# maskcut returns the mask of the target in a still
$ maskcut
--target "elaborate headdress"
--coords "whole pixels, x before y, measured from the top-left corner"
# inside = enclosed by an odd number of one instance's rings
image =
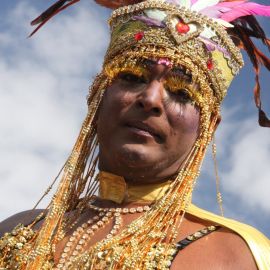
[[[207,62],[207,67],[216,71],[215,73],[222,73],[218,79],[221,89],[221,97],[224,97],[232,79],[242,66],[243,64],[238,48],[246,51],[253,65],[255,73],[255,82],[254,93],[255,103],[259,111],[259,125],[266,127],[270,127],[270,121],[262,110],[262,106],[260,96],[260,82],[259,77],[261,66],[263,66],[270,70],[270,59],[261,52],[254,43],[252,37],[261,40],[266,47],[270,50],[270,42],[254,15],[265,16],[270,16],[270,7],[251,2],[247,0],[232,0],[228,1],[222,0],[168,0],[154,1],[132,0],[117,0],[113,1],[103,0],[96,0],[97,3],[112,9],[120,8],[119,12],[113,12],[111,23],[112,29],[112,37],[117,38],[119,43],[125,41],[125,36],[129,31],[126,26],[122,36],[120,32],[114,31],[115,24],[119,18],[125,17],[130,17],[130,21],[140,21],[145,23],[149,28],[154,29],[163,28],[164,31],[155,31],[161,37],[166,34],[168,43],[177,43],[183,45],[185,41],[196,38],[207,47],[209,58]],[[33,25],[38,24],[38,27],[31,34],[32,35],[51,18],[64,9],[80,1],[81,0],[59,0],[31,23]],[[140,38],[150,44],[156,41],[153,37],[153,32],[145,36],[143,31],[137,35],[137,42]],[[137,30],[139,32],[140,27],[145,30],[148,27],[140,25],[134,28],[135,24],[130,27],[129,39],[127,40],[131,43],[131,34]],[[126,6],[138,3],[142,3],[136,6],[137,10],[128,11]],[[172,5],[180,7],[176,13],[172,15],[172,10],[169,5]],[[140,9],[140,5],[147,9],[143,2],[148,2],[149,10]],[[158,8],[162,6],[166,9],[162,11]],[[128,44],[124,42],[121,47],[123,48]],[[222,57],[227,60],[228,68]],[[141,41],[141,46],[145,46],[145,42]],[[216,61],[216,70],[212,60]],[[167,33],[169,27],[171,33]],[[162,45],[172,45],[167,43]],[[191,22],[190,18],[195,19]],[[178,22],[177,30],[175,27]],[[174,47],[178,44],[173,44]],[[128,21],[121,21],[124,23]],[[166,4],[168,9],[165,8]]]
[[[245,49],[250,57],[256,73],[256,85],[255,90],[256,104],[260,111],[260,123],[264,126],[270,126],[270,122],[261,110],[259,79],[260,66],[263,65],[270,70],[270,61],[254,44],[250,38],[255,37],[261,39],[266,46],[270,47],[269,41],[253,15],[261,15],[270,16],[270,8],[246,1],[192,0],[149,0],[143,1],[129,0],[117,1],[95,0],[99,3],[111,8],[118,8],[113,13],[110,20],[111,32],[111,41],[105,58],[102,72],[96,77],[88,98],[89,110],[74,148],[62,172],[60,185],[48,208],[48,214],[40,230],[36,233],[31,242],[22,249],[19,258],[21,269],[47,269],[53,252],[53,246],[63,237],[67,224],[71,224],[74,219],[63,217],[67,211],[76,209],[77,217],[87,206],[87,202],[96,189],[95,170],[98,158],[96,148],[98,143],[96,137],[96,113],[104,92],[120,71],[131,70],[140,72],[138,65],[142,65],[149,59],[168,65],[181,67],[183,71],[191,76],[192,81],[199,85],[198,90],[188,89],[190,95],[201,110],[200,133],[184,164],[164,197],[157,201],[152,208],[115,237],[101,241],[73,261],[73,269],[93,269],[101,261],[106,263],[105,269],[166,269],[168,259],[171,255],[171,245],[175,239],[191,195],[207,146],[211,140],[219,118],[219,107],[233,78],[243,65],[239,47]],[[80,0],[60,0],[35,20],[32,24],[40,24],[34,32],[55,14]],[[26,253],[26,259],[20,259]],[[83,264],[85,268],[79,268]]]

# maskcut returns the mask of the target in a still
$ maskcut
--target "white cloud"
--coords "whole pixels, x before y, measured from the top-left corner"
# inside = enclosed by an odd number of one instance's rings
[[[250,224],[262,231],[269,236],[268,217],[270,213],[270,201],[269,197],[270,183],[270,172],[269,168],[270,160],[270,142],[269,129],[260,127],[257,123],[256,115],[248,116],[243,114],[243,105],[232,107],[227,105],[222,111],[223,120],[218,129],[216,134],[217,154],[218,167],[223,204],[225,216]],[[216,199],[215,178],[214,167],[211,152],[211,144],[203,165],[202,174],[198,182],[194,197],[195,203],[211,211],[219,213],[219,208]]]
[[[222,160],[226,165],[221,175],[222,180],[225,190],[237,196],[241,201],[241,203],[254,208],[259,207],[270,214],[269,192],[270,188],[270,172],[269,168],[270,160],[270,142],[269,129],[258,127],[256,118],[252,117],[241,121],[234,121],[230,118],[230,123],[227,127],[223,129],[223,137],[226,141],[226,150],[223,148]]]
[[[64,14],[50,22],[31,39],[25,38],[30,30],[28,26],[30,19],[34,18],[38,12],[26,2],[21,2],[5,17],[8,28],[0,34],[0,79],[1,83],[0,94],[0,124],[1,128],[0,139],[0,158],[1,162],[0,173],[0,181],[1,185],[0,194],[0,220],[16,212],[31,208],[45,190],[64,162],[74,143],[87,108],[85,99],[92,76],[100,69],[105,48],[108,39],[106,18],[94,8],[83,9],[80,5],[74,8],[72,17]]]

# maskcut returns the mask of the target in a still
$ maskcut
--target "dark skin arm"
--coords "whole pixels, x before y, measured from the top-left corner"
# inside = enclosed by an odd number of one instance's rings
[[[170,269],[173,270],[178,270],[182,269],[195,270],[258,270],[256,263],[248,246],[244,240],[237,234],[226,228],[220,228],[220,229],[194,242],[178,253]],[[182,228],[180,229],[177,241],[184,239],[188,235],[214,224],[212,222],[208,222],[192,215],[186,213]]]
[[[211,234],[195,242],[190,245],[185,249],[179,252],[174,261],[170,269],[173,270],[187,269],[216,270],[258,270],[254,259],[247,245],[243,239],[236,234],[225,228],[223,228],[218,231]],[[198,265],[200,266],[198,269]]]
[[[8,218],[1,222],[0,223],[0,237],[1,237],[7,232],[11,232],[14,227],[21,223],[21,224],[28,225],[32,223],[37,216],[43,212],[45,211],[41,209],[37,209],[35,210],[29,210],[18,213]]]

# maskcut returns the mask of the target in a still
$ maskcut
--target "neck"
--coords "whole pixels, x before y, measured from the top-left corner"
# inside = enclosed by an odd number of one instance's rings
[[[158,200],[165,194],[169,187],[172,182],[171,179],[161,183],[147,184],[137,184],[127,183],[123,177],[119,176],[106,172],[101,171],[99,174],[99,180],[100,184],[99,189],[99,197],[105,200],[109,200],[119,204],[133,202],[146,202],[150,203]]]

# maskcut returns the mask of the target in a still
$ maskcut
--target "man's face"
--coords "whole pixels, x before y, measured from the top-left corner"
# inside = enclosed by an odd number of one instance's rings
[[[169,70],[166,66],[151,63],[147,65],[142,72],[128,71],[124,71],[118,74],[111,85],[106,91],[100,107],[98,121],[98,136],[100,156],[99,169],[123,176],[128,181],[139,183],[145,183],[158,182],[167,179],[177,173],[181,165],[191,149],[198,135],[200,114],[198,109],[192,104],[186,89],[191,88],[190,78],[178,70]]]

